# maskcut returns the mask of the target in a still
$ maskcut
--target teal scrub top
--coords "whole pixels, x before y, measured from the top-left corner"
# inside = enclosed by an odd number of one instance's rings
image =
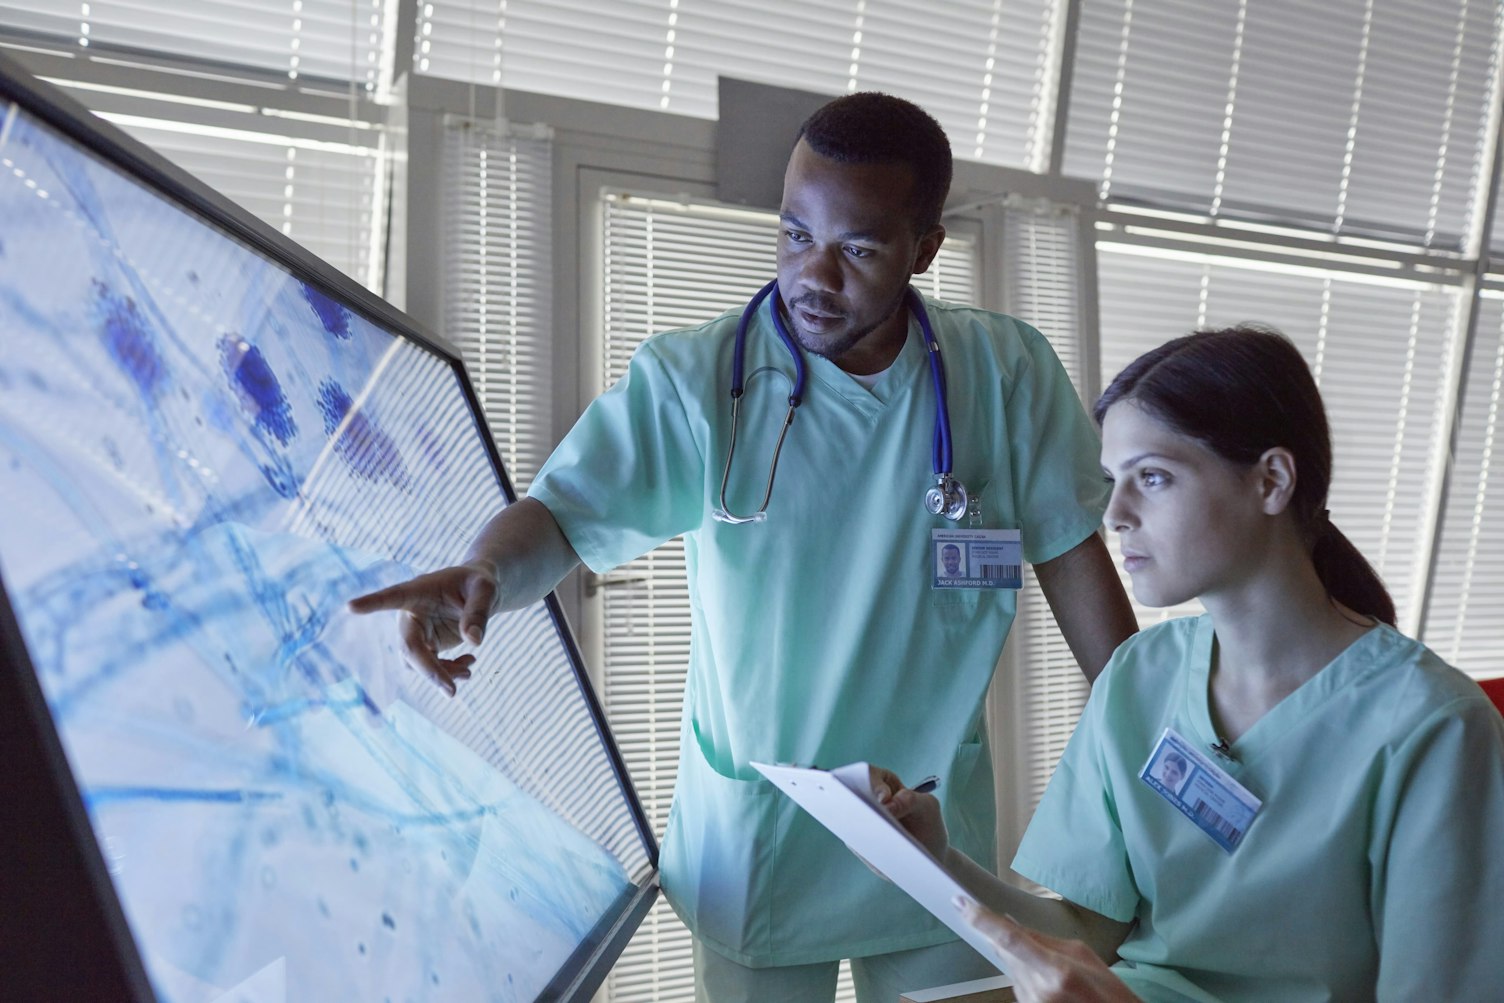
[[[585,564],[600,573],[684,534],[692,623],[679,771],[660,862],[663,887],[677,912],[712,949],[751,967],[800,964],[909,949],[955,938],[898,889],[877,878],[834,837],[754,771],[751,760],[835,766],[866,759],[910,777],[941,776],[940,795],[958,845],[982,861],[994,857],[995,808],[982,723],[983,699],[1015,612],[1015,592],[935,591],[931,529],[956,526],[923,510],[922,498],[933,481],[934,390],[922,338],[913,320],[901,353],[869,391],[827,359],[807,354],[807,392],[783,448],[765,523],[735,526],[714,520],[729,437],[732,348],[738,311],[698,327],[656,335],[640,345],[624,378],[592,403],[535,479],[529,494],[548,508]],[[1042,563],[1072,549],[1097,528],[1106,499],[1097,437],[1065,372],[1042,334],[1003,315],[926,301],[947,371],[956,474],[982,501],[982,527],[1020,529],[1026,560]],[[727,500],[733,512],[748,514],[758,506],[792,382],[793,364],[765,309],[759,310],[746,339],[746,388]]]
[[[1207,706],[1214,633],[1207,616],[1167,622],[1125,641],[1096,683],[1086,709],[1019,849],[1013,870],[1083,906],[1135,927],[1121,947],[1115,971],[1145,1000],[1479,1000],[1500,998],[1504,983],[1504,722],[1477,685],[1420,644],[1381,624],[1371,630],[1251,727],[1217,763],[1264,802],[1238,848],[1230,855],[1138,777],[1167,725],[1204,752],[1216,739]]]

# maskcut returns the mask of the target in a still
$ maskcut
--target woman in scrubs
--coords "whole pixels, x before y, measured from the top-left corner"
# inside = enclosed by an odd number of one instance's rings
[[[1328,517],[1326,502],[1332,467],[1329,429],[1319,392],[1298,350],[1277,332],[1241,328],[1184,336],[1140,357],[1116,378],[1094,409],[1103,433],[1102,466],[1114,489],[1103,521],[1120,536],[1124,564],[1139,602],[1168,607],[1198,597],[1206,615],[1164,622],[1125,641],[1099,679],[1013,863],[1014,870],[1063,897],[1036,897],[1004,883],[950,847],[935,798],[904,788],[895,774],[875,769],[874,786],[895,817],[951,870],[973,897],[955,905],[998,946],[1022,1000],[1482,1000],[1504,993],[1504,723],[1474,682],[1395,629],[1395,607],[1376,573]]]

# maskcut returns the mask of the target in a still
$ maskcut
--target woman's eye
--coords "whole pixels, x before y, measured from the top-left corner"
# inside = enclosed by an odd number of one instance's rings
[[[1161,486],[1167,482],[1167,478],[1162,472],[1150,470],[1145,470],[1140,473],[1139,477],[1141,485],[1147,488],[1152,488]]]

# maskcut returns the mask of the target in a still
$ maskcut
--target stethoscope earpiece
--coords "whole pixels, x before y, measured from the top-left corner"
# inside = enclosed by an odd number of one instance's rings
[[[778,308],[776,279],[762,288],[748,304],[739,321],[733,348],[732,419],[727,457],[720,486],[720,507],[711,514],[717,521],[733,524],[744,524],[763,521],[772,490],[781,448],[803,397],[806,375],[804,361],[799,348],[785,327]],[[744,390],[745,339],[750,320],[763,301],[768,299],[775,329],[793,358],[796,375],[787,413],[774,450],[760,507],[751,516],[738,516],[730,511],[725,498],[736,443],[740,400]],[[919,322],[925,341],[936,392],[936,418],[934,434],[933,465],[936,481],[926,492],[923,505],[930,514],[959,522],[967,512],[969,500],[965,486],[952,475],[951,433],[944,371],[938,343],[922,300],[911,287],[905,293],[906,303]]]

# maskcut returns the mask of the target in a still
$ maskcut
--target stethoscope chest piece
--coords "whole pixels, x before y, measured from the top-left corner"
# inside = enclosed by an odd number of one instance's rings
[[[936,474],[936,484],[927,490],[924,499],[924,507],[931,515],[942,516],[951,521],[959,521],[967,512],[969,501],[967,490],[961,482],[949,474]]]

